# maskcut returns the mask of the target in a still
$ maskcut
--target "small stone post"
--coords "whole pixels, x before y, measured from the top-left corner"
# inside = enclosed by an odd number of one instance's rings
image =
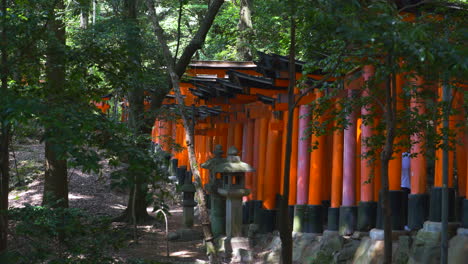
[[[216,173],[220,173],[223,182],[222,187],[218,189],[218,193],[222,196],[226,197],[226,233],[227,237],[242,237],[242,197],[250,194],[250,190],[245,188],[245,173],[254,171],[254,169],[248,164],[241,161],[236,147],[231,146],[228,151],[228,155],[225,162],[217,165],[213,170]]]
[[[193,227],[194,221],[194,208],[197,204],[194,199],[194,195],[196,190],[195,187],[192,182],[192,176],[191,172],[186,172],[185,178],[184,179],[184,183],[181,188],[181,189],[183,193],[183,199],[182,203],[183,209],[183,223],[185,227],[189,228]]]
[[[221,196],[218,192],[218,188],[222,187],[222,179],[216,177],[216,174],[213,170],[216,166],[227,161],[225,158],[222,158],[223,151],[221,145],[216,145],[214,151],[214,157],[201,164],[201,167],[209,170],[210,174],[209,183],[205,185],[205,189],[211,196],[211,205],[210,216],[211,228],[214,238],[225,234],[226,209],[225,198]]]

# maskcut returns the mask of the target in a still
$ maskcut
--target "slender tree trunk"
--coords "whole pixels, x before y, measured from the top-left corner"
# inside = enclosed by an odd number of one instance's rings
[[[50,205],[54,207],[61,207],[68,208],[68,184],[67,165],[66,160],[61,158],[57,157],[57,153],[55,149],[59,146],[58,145],[50,142],[49,140],[46,140],[45,145],[45,154],[46,162],[45,177],[44,188],[43,205]]]
[[[177,104],[180,115],[181,114],[183,123],[185,130],[186,143],[188,152],[188,156],[191,170],[195,180],[194,184],[196,189],[196,193],[202,226],[203,231],[207,248],[207,252],[210,258],[210,263],[219,263],[215,244],[214,243],[214,238],[211,231],[211,224],[207,208],[207,204],[202,186],[198,163],[196,159],[194,148],[194,130],[184,110],[185,105],[181,94],[179,85],[180,81],[177,75],[172,72],[171,77],[172,85],[176,95]]]
[[[8,204],[9,182],[10,175],[9,172],[9,150],[10,126],[3,122],[5,120],[0,120],[0,197],[0,254],[6,250],[7,246],[8,218],[7,217]],[[8,60],[7,53],[7,33],[6,29],[7,23],[6,19],[7,4],[7,0],[2,0],[1,11],[3,15],[2,17],[1,48],[1,81],[0,94],[6,95],[8,91],[8,68],[7,64]]]
[[[442,179],[443,186],[442,191],[442,202],[441,206],[442,214],[441,247],[441,264],[448,264],[448,221],[449,209],[448,192],[448,183],[449,171],[449,137],[448,133],[449,129],[449,114],[451,107],[450,103],[451,101],[451,90],[447,83],[447,80],[444,80],[443,87],[443,93],[442,97],[443,107],[443,135],[443,152],[442,163],[443,161],[442,170],[443,168]]]
[[[50,137],[45,139],[45,150],[46,166],[44,188],[43,204],[61,207],[68,207],[68,187],[67,160],[60,156],[65,153],[59,153],[60,145],[60,128],[50,124],[46,129],[46,133]],[[49,107],[60,104],[60,96],[63,92],[65,81],[65,25],[62,19],[55,13],[53,18],[48,25],[48,29],[52,34],[48,41],[47,46],[46,76],[47,82],[47,99]],[[64,10],[64,5],[63,0],[59,0],[55,9]],[[55,139],[49,138],[57,136]]]
[[[286,143],[283,188],[283,195],[280,201],[280,237],[282,245],[282,264],[288,264],[292,263],[292,253],[293,249],[291,225],[289,219],[289,209],[288,205],[289,197],[289,191],[290,169],[291,163],[292,141],[292,136],[294,112],[295,105],[294,102],[295,72],[296,72],[295,65],[295,49],[296,41],[295,36],[296,26],[294,17],[292,14],[290,20],[291,23],[289,59],[289,76],[288,99],[288,111]]]
[[[125,0],[124,5],[125,10],[124,14],[128,27],[126,32],[129,72],[128,74],[133,75],[132,79],[136,80],[128,89],[129,111],[129,117],[128,124],[134,135],[138,136],[143,134],[144,121],[144,87],[138,83],[138,74],[141,68],[141,56],[139,48],[141,45],[141,39],[139,27],[137,19],[137,0]],[[149,218],[147,211],[148,202],[146,200],[147,188],[146,175],[133,175],[136,187],[132,186],[128,200],[127,207],[121,219],[129,222],[133,221],[134,215],[136,222],[143,222]],[[142,145],[141,148],[146,148],[146,145]]]
[[[248,61],[252,60],[252,51],[251,51],[249,38],[253,32],[253,28],[251,16],[251,9],[253,0],[240,0],[240,16],[238,24],[238,29],[239,35],[237,39],[236,47],[237,53],[237,58],[240,60]]]
[[[7,249],[7,245],[8,220],[7,216],[8,204],[9,182],[9,142],[10,130],[9,126],[1,125],[0,144],[0,163],[1,161],[0,169],[0,254]]]
[[[85,29],[87,29],[89,24],[89,19],[90,3],[89,1],[85,1],[82,5],[80,9],[80,28]]]
[[[196,189],[196,193],[202,226],[203,231],[207,248],[207,253],[210,259],[210,263],[220,263],[210,226],[211,226],[205,196],[202,187],[200,174],[198,169],[199,165],[196,159],[194,148],[194,140],[193,142],[194,128],[192,125],[194,121],[190,122],[185,110],[185,104],[180,89],[180,78],[194,53],[200,48],[213,21],[221,6],[224,1],[220,0],[212,2],[199,30],[194,38],[183,52],[181,58],[177,64],[174,64],[173,58],[166,41],[163,30],[159,23],[159,18],[155,11],[154,5],[151,0],[146,1],[148,8],[150,17],[152,21],[154,32],[158,40],[162,47],[164,57],[167,63],[171,84],[176,96],[177,106],[182,119],[185,130],[186,142],[191,171],[195,179],[194,185]]]
[[[390,206],[389,195],[389,177],[388,173],[389,163],[393,153],[393,147],[395,135],[396,119],[396,101],[397,97],[396,92],[396,84],[394,78],[394,74],[389,74],[386,81],[385,92],[385,96],[386,102],[384,112],[384,116],[386,128],[385,143],[384,147],[381,153],[381,170],[382,184],[381,191],[384,228],[384,264],[392,264],[392,237],[391,218],[392,214]],[[387,59],[387,66],[391,66],[392,59],[390,54]]]

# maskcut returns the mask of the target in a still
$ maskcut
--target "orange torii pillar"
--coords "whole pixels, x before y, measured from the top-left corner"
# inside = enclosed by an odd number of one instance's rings
[[[293,111],[293,120],[289,121],[288,118],[289,112],[285,111],[283,114],[284,119],[283,126],[282,152],[281,165],[281,193],[283,196],[284,190],[284,183],[285,177],[284,173],[284,168],[286,157],[287,126],[289,122],[293,122],[292,131],[292,136],[291,134],[292,141],[290,162],[289,181],[289,196],[288,201],[290,218],[294,218],[294,205],[296,204],[297,184],[297,173],[298,143],[297,139],[299,122],[299,112],[297,108]]]
[[[161,132],[162,132],[160,127],[162,126],[162,122],[159,120],[157,118],[153,127],[154,140],[153,142],[161,147]]]
[[[310,120],[310,106],[306,105],[299,105],[299,112],[298,133],[297,137],[298,145],[297,174],[297,193],[296,204],[294,212],[294,219],[293,230],[297,232],[305,232],[305,217],[304,217],[307,206],[308,198],[309,175],[310,163],[310,154],[309,150],[310,142],[310,137],[307,133]]]
[[[243,124],[239,122],[234,125],[234,140],[233,145],[238,149],[241,154],[243,150],[243,132],[244,134],[243,128]]]
[[[262,210],[264,195],[264,191],[263,187],[265,179],[266,154],[267,146],[268,129],[269,119],[264,117],[256,119],[255,125],[254,154],[254,165],[256,170],[254,180],[255,189],[256,193],[253,195],[255,200],[253,201],[254,221],[255,223],[260,225],[264,223],[263,210]]]
[[[442,218],[442,201],[443,179],[443,147],[436,150],[435,173],[434,178],[434,186],[431,190],[430,195],[430,200],[429,221],[434,222],[441,222]],[[454,166],[454,157],[453,144],[449,143],[448,158],[448,184],[449,204],[448,221],[451,222],[455,221],[455,198],[456,200],[455,189],[453,188]],[[449,130],[454,132],[455,126],[454,115],[449,115]],[[443,117],[442,117],[437,127],[437,133],[442,135],[443,121]],[[443,86],[439,84],[438,91],[438,98],[439,102],[442,102],[442,94]],[[457,96],[454,90],[454,96]],[[442,146],[445,143],[441,142]]]
[[[377,203],[374,199],[374,163],[369,156],[371,149],[366,143],[366,142],[373,134],[372,124],[368,124],[365,122],[361,122],[360,126],[361,130],[360,147],[360,201],[358,205],[358,216],[357,229],[360,231],[368,231],[375,227],[377,214]],[[363,97],[369,97],[369,92],[367,83],[374,73],[374,68],[371,66],[364,66],[363,69],[364,88],[361,95]],[[371,115],[370,105],[361,106],[361,118],[365,119]]]
[[[342,198],[342,203],[339,214],[339,232],[343,235],[348,235],[353,233],[355,229],[357,217],[356,194],[356,148],[357,118],[357,111],[353,110],[347,117],[348,125],[344,131],[343,165],[343,185],[342,189],[343,193]],[[347,89],[347,94],[348,98],[355,97],[354,93],[358,92],[357,90]]]
[[[356,181],[355,200],[357,204],[359,200],[360,202],[361,192],[361,176],[360,178],[361,172],[361,129],[362,119],[360,116],[360,112],[358,109],[358,116],[356,124],[356,130],[357,128],[356,135],[356,156],[355,154],[356,162],[355,174],[356,176]]]
[[[254,145],[255,127],[255,120],[249,119],[244,125],[243,131],[242,150],[242,161],[243,161],[249,164],[253,164]],[[249,171],[246,175],[245,183],[245,187],[251,191],[251,193],[254,192],[253,187],[253,173]],[[251,194],[243,197],[243,201],[246,202],[252,200]]]
[[[420,131],[410,136],[412,144],[410,152],[412,156],[410,160],[410,175],[411,193],[408,197],[408,227],[412,230],[416,230],[422,228],[425,221],[427,220],[429,211],[429,196],[426,191],[427,178],[426,161],[426,157],[424,153],[424,131]],[[422,92],[424,83],[422,77],[415,77],[410,80],[410,85],[414,87],[414,91],[411,97],[410,104],[411,111],[418,115],[423,115],[426,111],[424,99],[418,98],[418,94]]]
[[[331,196],[331,205],[328,209],[328,230],[335,231],[339,231],[339,208],[342,203],[343,172],[343,130],[339,129],[333,132],[333,149],[331,164],[331,176],[332,180],[331,185],[332,185]],[[338,120],[334,120],[334,126],[336,127],[339,125]]]
[[[257,206],[259,200],[256,198],[258,197],[257,192],[258,194],[257,185],[258,172],[259,156],[259,142],[258,138],[260,135],[260,119],[254,119],[254,134],[253,147],[252,166],[257,170],[254,172],[252,172],[252,188],[250,196],[251,200],[257,202]],[[261,205],[260,203],[260,207],[261,209]]]
[[[228,124],[227,144],[226,149],[230,148],[229,147],[234,145],[235,135],[236,131],[235,128],[235,124],[233,123],[229,123],[231,124]]]
[[[320,136],[312,135],[311,142],[312,150],[310,156],[309,190],[308,195],[308,205],[306,213],[307,217],[306,218],[305,232],[312,233],[323,233],[323,227],[324,211],[322,203],[324,177],[329,177],[326,174],[327,169],[326,160],[327,155],[326,136],[324,135]],[[315,98],[318,99],[323,96],[323,92],[316,90],[315,93]],[[325,118],[322,116],[319,121],[319,122],[323,123]]]
[[[275,209],[277,205],[276,201],[280,192],[281,170],[280,172],[281,164],[281,146],[282,132],[279,128],[279,121],[274,118],[272,113],[268,126],[268,131],[266,151],[264,173],[263,190],[263,202],[265,209],[263,213],[265,220],[266,220],[260,228],[263,231],[270,232],[274,230],[274,226],[277,210]]]
[[[249,118],[244,124],[243,130],[242,149],[242,161],[243,161],[249,164],[253,164],[254,147],[255,131],[255,121]],[[250,189],[250,195],[242,197],[244,203],[243,208],[243,212],[244,224],[249,224],[253,223],[254,219],[254,209],[253,205],[252,194],[254,191],[253,181],[254,177],[252,172],[247,172],[245,176],[245,188]]]

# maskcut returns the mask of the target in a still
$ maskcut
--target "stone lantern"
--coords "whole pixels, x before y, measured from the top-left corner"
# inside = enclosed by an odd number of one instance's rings
[[[183,209],[183,223],[185,227],[190,228],[193,226],[194,220],[194,208],[197,204],[194,199],[194,195],[196,190],[195,187],[192,182],[192,176],[191,172],[186,172],[186,174],[184,178],[184,183],[181,187],[181,191],[183,192],[183,199],[182,203]]]
[[[225,234],[225,227],[226,213],[225,198],[221,196],[218,192],[218,188],[222,187],[222,179],[216,177],[216,174],[213,169],[218,165],[227,161],[222,157],[223,151],[221,145],[216,145],[214,151],[214,157],[201,164],[201,167],[209,170],[209,182],[205,186],[205,190],[210,194],[211,198],[211,202],[210,219],[212,232],[215,237]]]
[[[222,187],[218,188],[218,193],[222,196],[226,197],[226,233],[227,237],[242,237],[242,197],[250,194],[250,190],[245,188],[245,172],[253,172],[254,170],[250,165],[241,161],[236,147],[231,146],[228,150],[226,162],[217,165],[213,170],[216,173],[220,173],[222,181]]]

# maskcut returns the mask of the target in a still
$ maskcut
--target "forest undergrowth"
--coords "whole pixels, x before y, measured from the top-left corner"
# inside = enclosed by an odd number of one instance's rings
[[[132,223],[112,222],[112,219],[122,214],[125,209],[128,195],[126,190],[112,190],[110,173],[114,170],[103,160],[102,169],[97,173],[86,173],[77,168],[69,169],[69,209],[52,209],[46,206],[41,206],[43,192],[44,170],[44,145],[36,139],[24,139],[14,143],[10,158],[12,181],[9,197],[10,208],[9,254],[0,263],[142,263],[191,263],[206,259],[202,240],[186,242],[169,242],[169,258],[166,254],[166,234],[165,225],[162,215],[157,216],[148,208],[153,220],[137,225],[137,240],[134,239],[134,230]],[[173,199],[166,202],[169,207],[168,225],[169,233],[182,227],[182,209],[179,202],[180,196],[176,195]],[[167,188],[175,190],[173,184],[167,184]],[[202,229],[196,223],[194,229]]]

